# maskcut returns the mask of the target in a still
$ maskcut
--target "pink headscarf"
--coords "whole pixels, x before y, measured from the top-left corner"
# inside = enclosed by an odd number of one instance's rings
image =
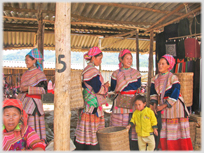
[[[92,48],[85,54],[84,55],[84,59],[88,60],[92,59],[90,58],[101,53],[102,52],[98,47],[94,47]]]
[[[166,54],[162,56],[164,58],[168,61],[170,66],[168,70],[170,71],[174,66],[175,62],[175,60],[173,56],[169,54]]]
[[[119,66],[120,69],[122,66],[122,62],[121,64],[122,58],[125,54],[130,53],[131,55],[131,52],[127,49],[122,50],[124,51],[120,51],[119,55],[118,59],[119,57],[119,63],[120,61]]]

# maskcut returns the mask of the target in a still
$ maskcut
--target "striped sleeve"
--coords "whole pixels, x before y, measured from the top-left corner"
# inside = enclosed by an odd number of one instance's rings
[[[27,146],[33,150],[33,149],[38,148],[38,147],[43,149],[44,151],[46,146],[46,145],[44,141],[42,139],[41,141],[37,133],[29,126],[28,125],[27,134],[28,132],[27,137]]]
[[[28,89],[28,94],[32,94],[30,95],[35,94],[45,94],[46,92],[44,88],[42,87],[35,87],[29,86]]]
[[[168,103],[171,105],[173,105],[178,99],[180,92],[180,83],[177,76],[175,75],[174,74],[171,78],[171,85],[172,83],[171,92],[172,90],[171,94],[167,99]]]

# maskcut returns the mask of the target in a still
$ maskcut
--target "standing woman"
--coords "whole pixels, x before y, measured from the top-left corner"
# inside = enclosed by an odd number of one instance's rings
[[[174,67],[175,61],[172,55],[166,54],[159,60],[158,66],[159,74],[153,77],[151,82],[150,99],[150,106],[153,111],[157,114],[161,114],[161,126],[162,126],[160,134],[159,148],[162,150],[193,150],[192,144],[190,136],[189,121],[188,117],[189,113],[185,105],[182,97],[180,93],[180,83],[177,76],[171,73],[170,70]]]
[[[76,147],[76,150],[99,150],[99,146],[96,133],[99,130],[104,128],[105,126],[104,114],[102,108],[102,104],[106,104],[106,98],[108,90],[109,85],[108,81],[104,84],[103,78],[99,70],[94,66],[98,66],[100,65],[102,61],[103,55],[101,51],[98,47],[92,47],[84,56],[84,60],[85,58],[89,62],[82,72],[82,80],[83,94],[84,102],[85,106],[84,109],[79,111],[79,116],[75,133],[75,138],[74,143]]]
[[[28,115],[28,125],[32,127],[37,133],[42,140],[43,138],[46,143],[46,133],[44,115],[43,105],[41,99],[41,95],[46,93],[47,87],[47,80],[45,75],[43,72],[42,64],[43,60],[42,54],[40,52],[37,48],[33,48],[25,57],[25,60],[28,70],[22,75],[20,89],[21,92],[18,97],[23,104],[23,108]]]
[[[119,69],[113,72],[112,76],[111,77],[111,91],[115,91],[118,95],[114,101],[113,104],[112,110],[112,114],[110,118],[110,126],[126,126],[128,125],[131,118],[134,110],[133,103],[131,99],[136,96],[136,93],[139,93],[139,89],[141,85],[141,76],[140,72],[132,68],[131,69],[132,61],[132,56],[131,52],[127,49],[119,52]],[[137,139],[137,135],[135,131],[135,127],[132,127],[129,134],[130,138],[130,149],[133,150],[138,150]],[[132,103],[130,104],[126,103],[126,102],[130,102]]]

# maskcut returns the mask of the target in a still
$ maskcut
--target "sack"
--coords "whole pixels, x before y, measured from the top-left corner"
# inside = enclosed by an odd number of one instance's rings
[[[94,108],[97,107],[98,107],[97,97],[93,94],[95,93],[93,93],[87,88],[86,87],[83,91],[83,98],[85,103],[89,105],[89,107],[93,106]]]
[[[135,101],[136,97],[136,95],[132,96],[124,94],[118,94],[118,96],[116,100],[116,106],[120,108],[133,109],[133,105]]]

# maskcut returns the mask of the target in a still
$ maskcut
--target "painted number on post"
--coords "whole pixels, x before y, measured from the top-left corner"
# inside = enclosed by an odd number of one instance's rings
[[[61,55],[61,53],[58,57],[58,63],[63,65],[64,66],[60,69],[57,69],[57,72],[60,73],[64,72],[66,69],[66,64],[63,60],[62,62],[62,58],[65,58],[65,55]]]

